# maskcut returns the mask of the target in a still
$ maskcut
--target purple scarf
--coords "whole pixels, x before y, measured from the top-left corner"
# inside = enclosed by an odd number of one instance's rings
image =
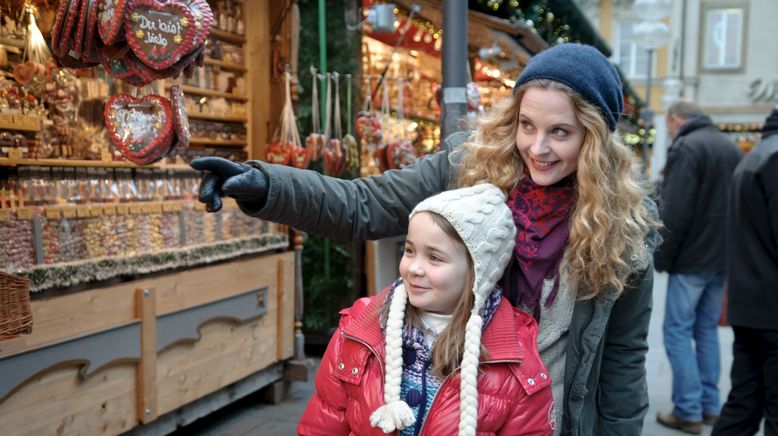
[[[529,175],[525,175],[512,192],[508,201],[517,229],[514,257],[503,278],[503,288],[508,290],[508,298],[514,306],[521,305],[528,309],[536,320],[540,319],[540,302],[544,279],[548,278],[554,281],[553,288],[543,304],[547,309],[553,302],[559,287],[559,269],[568,239],[570,214],[575,202],[574,174],[551,186],[541,186],[534,183]]]

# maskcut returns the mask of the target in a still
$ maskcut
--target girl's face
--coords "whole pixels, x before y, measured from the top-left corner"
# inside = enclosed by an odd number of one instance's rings
[[[429,213],[419,212],[411,218],[405,245],[405,251],[400,263],[399,270],[407,292],[410,304],[421,310],[443,314],[451,314],[456,306],[464,289],[469,263],[466,248],[463,244],[451,238],[440,229]]]
[[[584,140],[585,130],[578,122],[572,101],[563,91],[531,87],[526,90],[522,98],[519,115],[519,124],[516,139],[517,148],[523,161],[529,170],[530,176],[535,183],[542,186],[549,186],[572,174],[577,168],[580,151]]]

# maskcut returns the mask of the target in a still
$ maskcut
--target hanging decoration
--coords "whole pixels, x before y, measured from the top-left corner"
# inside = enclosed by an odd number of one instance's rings
[[[355,131],[359,139],[360,151],[360,159],[363,164],[363,168],[362,177],[380,174],[375,162],[374,157],[377,148],[381,146],[383,135],[383,131],[379,114],[374,111],[371,93],[372,93],[372,77],[365,77],[367,90],[364,94],[365,98],[362,110],[357,115],[355,122]]]
[[[328,74],[327,83],[327,107],[325,133],[326,140],[323,152],[324,166],[325,171],[328,175],[337,176],[344,172],[348,158],[341,141],[342,135],[342,123],[340,113],[339,80],[339,76],[336,71],[335,73]],[[333,129],[330,131],[330,104],[332,92],[332,84],[334,81],[335,87],[332,119]]]
[[[325,138],[321,132],[319,106],[318,87],[318,80],[319,76],[316,68],[311,67],[310,70],[312,78],[311,93],[311,106],[312,132],[305,138],[305,147],[308,152],[308,155],[311,161],[315,161],[319,159],[324,146]]]
[[[351,74],[346,74],[347,84],[347,92],[346,103],[347,111],[346,120],[347,132],[342,141],[343,146],[346,151],[348,159],[347,166],[347,170],[352,171],[358,169],[360,164],[359,147],[357,140],[352,134],[352,78]]]
[[[276,164],[287,165],[292,165],[298,168],[306,168],[310,162],[310,156],[305,148],[302,147],[297,126],[296,117],[293,109],[291,95],[291,82],[292,78],[289,69],[285,73],[285,101],[280,118],[280,123],[279,130],[275,132],[273,141],[266,151],[266,161]]]
[[[51,34],[51,46],[55,57],[64,67],[85,68],[102,64],[109,75],[136,87],[145,87],[155,80],[176,77],[183,73],[190,77],[196,67],[204,64],[204,45],[213,21],[213,14],[206,0],[60,0]],[[170,99],[154,94],[139,97],[127,94],[119,94],[110,98],[104,109],[105,121],[112,141],[125,158],[139,165],[149,164],[165,157],[177,146],[188,147],[190,136],[188,118],[185,111],[184,97],[179,87],[173,86],[170,91]],[[31,29],[34,24],[34,14],[31,13]],[[37,37],[31,31],[32,39]]]

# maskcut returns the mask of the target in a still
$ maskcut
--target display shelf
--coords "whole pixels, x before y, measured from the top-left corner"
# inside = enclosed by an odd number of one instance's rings
[[[218,139],[204,138],[192,137],[189,142],[193,145],[210,145],[217,146],[238,147],[242,147],[247,144],[247,140],[228,140]]]
[[[219,60],[211,58],[205,58],[205,65],[217,66],[226,70],[241,72],[246,72],[247,68],[243,65],[238,64],[229,62],[226,62]]]
[[[191,119],[195,119],[213,121],[230,122],[243,123],[247,123],[247,118],[238,116],[225,116],[213,115],[198,113],[187,113],[188,117]]]
[[[209,35],[220,40],[237,44],[245,44],[247,41],[245,36],[238,34],[224,31],[214,27],[212,27]]]
[[[200,95],[205,96],[218,97],[222,97],[228,99],[244,101],[248,101],[248,97],[244,95],[239,95],[230,93],[207,89],[184,85],[180,85],[181,90],[186,93]],[[167,83],[166,88],[169,89],[172,85]]]
[[[192,168],[185,164],[171,164],[164,162],[158,162],[150,165],[140,166],[127,161],[82,160],[60,159],[13,159],[0,157],[0,166],[45,166],[68,167],[91,167],[114,168],[137,168],[135,167],[190,170]]]

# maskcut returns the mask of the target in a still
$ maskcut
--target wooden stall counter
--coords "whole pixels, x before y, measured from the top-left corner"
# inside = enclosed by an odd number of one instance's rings
[[[159,427],[160,432],[171,431],[253,391],[282,379],[284,363],[292,357],[294,345],[295,251],[260,255],[127,282],[112,286],[35,300],[31,304],[35,324],[32,334],[0,343],[0,426],[5,434],[33,435],[52,434],[119,434],[145,423]]]

